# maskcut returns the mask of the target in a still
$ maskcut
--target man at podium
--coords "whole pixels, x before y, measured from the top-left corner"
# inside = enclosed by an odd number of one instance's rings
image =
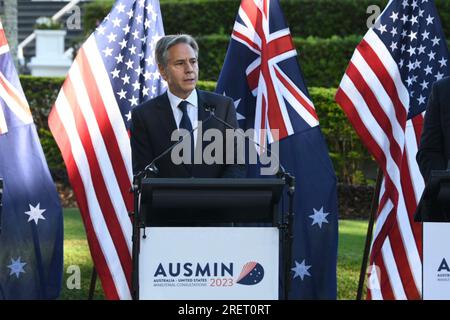
[[[223,139],[221,161],[204,163],[203,150],[212,141],[203,141],[202,133],[210,129],[218,129],[224,138],[226,128],[224,124],[211,117],[211,111],[219,118],[233,127],[238,128],[237,118],[232,98],[197,89],[198,74],[199,70],[198,61],[198,46],[196,42],[190,35],[168,35],[163,37],[157,42],[155,50],[156,61],[161,75],[168,85],[168,89],[165,93],[138,106],[132,111],[131,142],[133,169],[135,174],[144,170],[152,172],[154,177],[169,178],[186,178],[190,177],[207,178],[236,178],[245,177],[245,166],[237,164],[237,160],[230,164],[226,164],[226,138]],[[171,137],[178,129],[184,129],[182,136],[182,143],[186,142],[189,147],[189,157],[184,157],[181,163],[174,162],[176,140]],[[197,154],[202,155],[199,160]]]
[[[434,83],[426,111],[421,139],[416,158],[422,175],[426,183],[426,187],[423,193],[422,198],[416,211],[415,218],[416,221],[450,221],[450,208],[447,204],[438,202],[439,181],[431,179],[431,174],[432,170],[445,170],[448,166],[448,162],[450,159],[450,77],[446,77]]]

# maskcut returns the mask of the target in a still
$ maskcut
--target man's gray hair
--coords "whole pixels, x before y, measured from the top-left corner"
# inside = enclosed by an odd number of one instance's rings
[[[198,53],[199,49],[197,43],[193,37],[187,34],[181,34],[177,35],[167,35],[159,39],[156,45],[155,54],[156,62],[166,68],[168,62],[167,57],[168,50],[173,46],[180,43],[184,43],[190,45],[194,51],[197,59],[198,57]]]

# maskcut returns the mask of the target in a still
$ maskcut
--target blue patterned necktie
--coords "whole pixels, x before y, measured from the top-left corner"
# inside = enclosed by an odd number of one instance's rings
[[[190,135],[191,149],[191,164],[193,164],[194,156],[194,135],[192,131],[192,125],[187,110],[188,102],[184,100],[183,100],[179,103],[178,107],[182,112],[182,117],[179,126],[180,129],[184,129],[192,133]]]

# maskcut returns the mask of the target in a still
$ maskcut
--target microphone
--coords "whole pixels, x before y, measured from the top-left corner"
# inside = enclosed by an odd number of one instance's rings
[[[144,169],[144,170],[138,173],[137,175],[144,175],[144,177],[147,177],[148,173],[151,173],[158,177],[159,171],[159,170],[156,165],[157,161],[172,151],[178,144],[182,143],[185,138],[189,136],[191,136],[192,133],[197,130],[199,126],[197,124],[197,126],[188,132],[184,135],[175,143],[165,150],[151,161]],[[203,123],[207,123],[212,117],[211,113],[207,119],[203,121]],[[192,153],[195,150],[191,150]]]
[[[262,146],[256,141],[250,137],[249,137],[238,130],[233,126],[227,122],[221,119],[215,115],[215,111],[216,107],[213,105],[206,105],[205,103],[204,107],[206,111],[208,111],[213,118],[221,123],[227,127],[227,128],[232,129],[245,139],[247,139],[255,145],[259,147],[260,148],[264,149],[263,152],[268,152],[275,157],[278,162],[282,177],[288,173],[282,165],[279,158],[276,154],[271,152],[271,150],[266,147]]]

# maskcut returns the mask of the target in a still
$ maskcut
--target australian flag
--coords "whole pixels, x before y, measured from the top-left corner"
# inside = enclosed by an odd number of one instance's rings
[[[63,224],[62,211],[58,195],[47,165],[27,101],[24,95],[9,49],[3,28],[0,22],[0,177],[3,181],[3,193],[1,197],[0,216],[0,300],[8,299],[54,299],[59,296],[62,280],[63,258]]]
[[[224,65],[219,78],[216,91],[233,98],[240,126],[244,131],[251,128],[255,130],[255,140],[262,145],[279,141],[281,165],[290,173],[296,177],[296,187],[294,203],[295,220],[294,225],[294,239],[290,272],[290,288],[288,297],[283,297],[284,285],[281,280],[280,291],[280,298],[297,299],[336,299],[337,291],[336,267],[337,263],[338,217],[336,183],[336,179],[325,141],[320,130],[318,118],[302,77],[295,48],[278,0],[242,0],[233,30]],[[249,175],[253,177],[259,173],[249,170]],[[282,207],[287,210],[286,196]],[[278,130],[278,136],[273,135],[274,130]]]

